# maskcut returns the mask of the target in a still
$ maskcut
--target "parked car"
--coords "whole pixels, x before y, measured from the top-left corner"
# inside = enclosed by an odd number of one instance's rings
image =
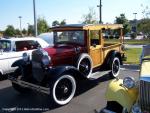
[[[50,33],[43,33],[39,35],[38,34],[38,38],[40,38],[47,42],[50,46],[53,46],[54,41],[53,38],[53,33],[52,32]]]
[[[9,80],[10,78],[13,88],[20,92],[24,92],[28,90],[25,89],[28,88],[50,95],[51,101],[59,105],[64,105],[71,101],[74,96],[76,91],[77,83],[82,79],[93,80],[92,76],[97,75],[97,71],[107,71],[114,77],[118,76],[120,70],[120,66],[124,57],[124,53],[122,49],[123,40],[122,37],[122,25],[117,24],[109,25],[81,25],[83,24],[77,25],[71,25],[59,26],[51,28],[53,32],[54,36],[54,46],[48,47],[43,49],[39,49],[32,52],[32,60],[27,60],[28,55],[24,53],[24,57],[22,61],[22,67],[21,65],[22,74],[16,73],[13,75],[9,76]],[[107,44],[103,43],[105,42],[102,35],[102,31],[105,29],[120,29],[120,42],[116,43],[111,43]],[[21,61],[18,61],[19,66]]]
[[[33,49],[37,49],[40,45],[43,48],[48,46],[50,45],[43,40],[38,38],[11,38],[9,39],[1,39],[0,42],[0,75],[3,75],[11,73],[15,71],[16,69],[16,67],[11,67],[13,63],[17,60],[22,58],[22,54],[26,51],[28,54],[32,54],[31,53]]]
[[[103,113],[113,113],[111,112],[120,113],[150,113],[150,45],[145,45],[147,46],[143,46],[143,49],[142,54],[140,58],[141,63],[140,66],[140,73],[139,78],[136,82],[135,79],[129,76],[130,77],[126,77],[123,79],[119,79],[117,78],[109,83],[108,88],[106,92],[107,105],[105,109],[101,111],[103,111]]]

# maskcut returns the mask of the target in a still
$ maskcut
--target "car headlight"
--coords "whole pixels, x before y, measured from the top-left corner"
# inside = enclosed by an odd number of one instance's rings
[[[29,61],[29,55],[27,53],[23,53],[23,59],[25,62]]]
[[[142,113],[141,110],[141,109],[138,104],[134,104],[136,105],[133,105],[132,109],[132,113]]]
[[[135,82],[134,78],[130,77],[125,77],[123,80],[123,84],[126,88],[131,89],[131,88],[135,87]]]
[[[42,58],[42,62],[44,66],[48,66],[50,64],[51,60],[51,59],[48,55],[44,55]]]

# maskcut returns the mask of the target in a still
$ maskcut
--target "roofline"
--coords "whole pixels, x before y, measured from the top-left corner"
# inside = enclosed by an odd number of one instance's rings
[[[94,30],[109,29],[122,29],[123,27],[123,25],[121,24],[89,24],[83,25],[85,24],[81,24],[75,25],[77,24],[71,24],[71,25],[57,26],[51,28],[49,29],[54,31],[57,30]]]

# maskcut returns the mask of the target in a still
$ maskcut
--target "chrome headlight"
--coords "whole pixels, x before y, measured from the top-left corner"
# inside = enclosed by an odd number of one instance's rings
[[[136,84],[134,78],[130,77],[125,77],[123,80],[123,84],[126,88],[130,89],[136,86],[134,85]]]
[[[141,109],[138,104],[134,104],[136,105],[133,105],[132,109],[132,113],[142,113],[141,110]]]
[[[23,59],[25,62],[29,61],[29,55],[27,53],[23,53]]]
[[[44,66],[48,66],[50,64],[51,60],[51,59],[48,55],[44,55],[42,58],[42,63]]]

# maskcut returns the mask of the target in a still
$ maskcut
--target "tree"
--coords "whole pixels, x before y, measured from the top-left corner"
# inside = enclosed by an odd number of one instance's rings
[[[148,19],[144,19],[140,20],[137,26],[138,32],[141,32],[145,34],[150,34],[150,19],[146,18]]]
[[[16,36],[20,36],[21,34],[20,30],[18,29],[16,29],[15,32],[16,32]]]
[[[34,26],[33,25],[29,25],[28,28],[28,34],[29,36],[33,36],[34,34]]]
[[[83,15],[83,22],[81,23],[86,24],[97,24],[98,22],[96,19],[96,14],[93,8],[89,8],[89,12],[88,13]]]
[[[5,31],[4,30],[4,35],[10,37],[15,37],[16,33],[14,27],[12,25],[8,25]]]
[[[66,25],[66,20],[65,19],[61,21],[60,24],[61,25]]]
[[[60,22],[57,20],[56,20],[52,22],[52,26],[57,26],[62,25],[66,25],[66,19],[65,19]]]
[[[27,34],[27,30],[25,29],[23,29],[22,32],[22,34],[26,35]]]
[[[38,32],[39,34],[44,33],[48,31],[49,27],[46,20],[45,19],[40,17],[41,18],[38,18],[37,22],[37,26]]]
[[[56,20],[52,22],[52,26],[56,26],[60,25],[59,21]]]
[[[120,14],[120,16],[118,17],[116,17],[115,23],[118,24],[123,24],[123,30],[124,34],[125,34],[131,31],[131,26],[129,22],[125,16],[125,14]]]

